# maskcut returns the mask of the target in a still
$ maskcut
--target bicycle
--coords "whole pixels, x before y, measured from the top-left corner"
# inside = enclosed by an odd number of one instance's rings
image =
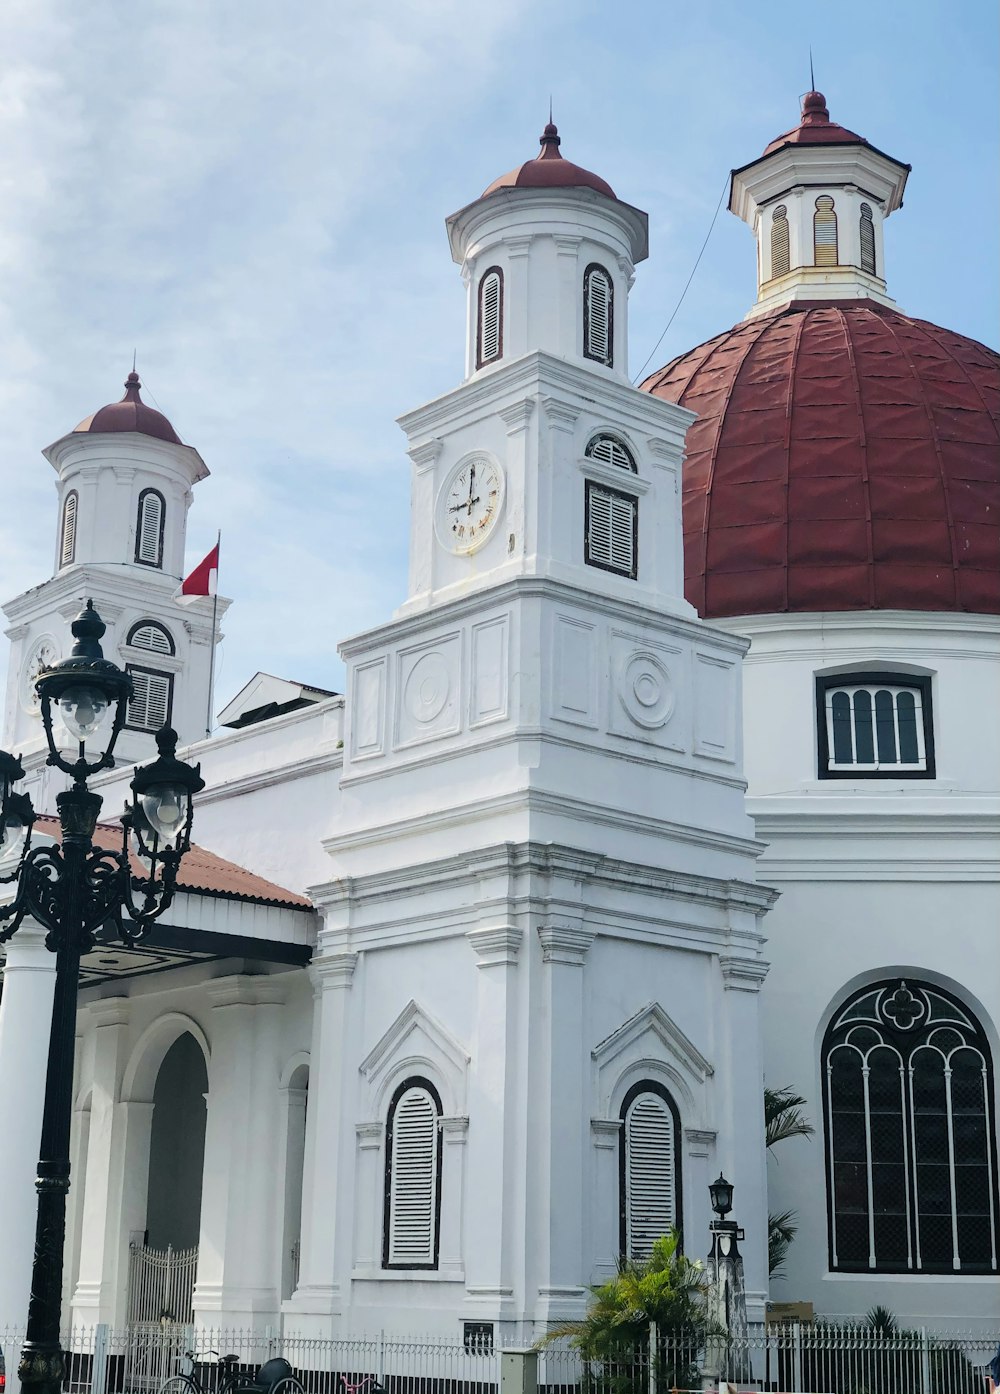
[[[215,1351],[206,1351],[203,1355],[216,1357],[217,1365],[226,1373],[216,1389],[207,1388],[199,1381],[197,1373],[199,1360],[196,1351],[186,1350],[183,1356],[191,1362],[191,1372],[178,1372],[168,1378],[160,1387],[157,1394],[305,1394],[304,1386],[295,1374],[289,1362],[281,1357],[274,1357],[264,1362],[253,1377],[237,1368],[241,1362],[236,1354],[221,1356]]]
[[[387,1394],[387,1390],[376,1375],[366,1375],[356,1382],[349,1381],[346,1375],[342,1374],[338,1377],[344,1394],[365,1394],[366,1389],[369,1394]]]

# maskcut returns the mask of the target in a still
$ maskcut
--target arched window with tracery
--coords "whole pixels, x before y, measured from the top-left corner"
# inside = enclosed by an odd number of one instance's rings
[[[645,1080],[633,1086],[627,1093],[621,1109],[620,1176],[620,1254],[630,1259],[642,1260],[650,1256],[654,1242],[674,1228],[682,1230],[680,1147],[680,1124],[676,1104],[666,1088],[657,1081]]]
[[[838,266],[838,243],[837,216],[834,210],[834,201],[832,197],[826,195],[817,197],[815,204],[814,225],[814,265],[819,266]]]
[[[162,565],[165,512],[165,502],[163,497],[156,489],[143,489],[139,496],[136,527],[135,562],[161,569]]]
[[[63,506],[60,541],[60,567],[64,567],[73,563],[75,559],[75,546],[77,527],[78,501],[78,493],[73,489],[66,495]]]
[[[990,1047],[974,1014],[949,993],[929,983],[895,977],[870,985],[854,994],[835,1015],[823,1042],[824,1109],[831,1269],[852,1272],[991,1273],[997,1272],[997,1176],[993,1076]]]
[[[440,1097],[432,1084],[424,1078],[414,1077],[404,1081],[394,1093],[387,1115],[385,1165],[385,1192],[383,1238],[383,1268],[436,1269],[438,1264],[441,1177],[439,1120],[442,1114]]]
[[[584,356],[597,361],[609,367],[613,366],[613,284],[609,273],[601,265],[593,264],[587,267],[584,276]]]
[[[503,273],[500,267],[491,267],[484,273],[479,282],[477,338],[477,368],[499,360],[503,353]]]
[[[770,240],[771,262],[771,279],[788,274],[790,267],[789,225],[787,218],[787,209],[785,205],[781,205],[774,210],[772,217]]]
[[[876,266],[875,233],[871,206],[866,202],[862,202],[860,206],[860,261],[862,270],[872,275],[877,275]]]

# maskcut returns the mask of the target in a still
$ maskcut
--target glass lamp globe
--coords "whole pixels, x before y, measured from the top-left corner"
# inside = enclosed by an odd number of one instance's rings
[[[107,695],[94,685],[83,683],[66,688],[58,697],[59,714],[65,726],[78,741],[86,743],[100,728],[106,719],[109,708]]]
[[[172,848],[185,828],[190,797],[188,790],[180,785],[159,784],[153,786],[141,796],[141,806],[150,826],[164,845]]]
[[[28,832],[28,825],[17,811],[10,810],[7,814],[0,829],[0,861],[12,860],[19,854]]]

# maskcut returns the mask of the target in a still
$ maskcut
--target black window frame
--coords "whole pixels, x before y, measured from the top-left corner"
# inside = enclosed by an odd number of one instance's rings
[[[907,1200],[907,1232],[913,1263],[877,1262],[873,1265],[835,1260],[835,1234],[834,1139],[831,1135],[831,1113],[829,1056],[838,1043],[831,1038],[850,1029],[842,1023],[843,1014],[861,999],[902,983],[913,991],[928,990],[946,1000],[971,1022],[976,1036],[975,1048],[980,1051],[985,1062],[984,1080],[986,1126],[990,1134],[995,1128],[996,1099],[994,1061],[990,1041],[978,1013],[952,991],[927,980],[899,974],[858,985],[840,999],[823,1034],[820,1052],[822,1095],[822,1134],[825,1172],[828,1249],[827,1260],[830,1273],[924,1275],[938,1277],[993,1276],[1000,1267],[968,1264],[955,1268],[952,1262],[935,1263],[917,1262],[917,1230],[919,1226],[916,1196]],[[913,1118],[907,1114],[905,1088],[900,1095],[904,1140],[903,1155],[909,1188],[917,1165]],[[998,1184],[998,1159],[989,1134],[987,1142],[995,1237],[1000,1241],[1000,1188]],[[907,1033],[893,1030],[883,1022],[877,1028],[907,1061],[921,1048],[921,1036],[903,1040]],[[935,1028],[925,1022],[924,1039]],[[868,1020],[860,1017],[855,1024],[864,1028]]]
[[[904,780],[909,779],[932,780],[936,778],[936,761],[933,732],[932,681],[931,676],[880,670],[816,675],[815,686],[817,734],[817,771],[819,780]],[[856,686],[876,686],[880,684],[895,687],[910,688],[921,693],[921,718],[924,740],[925,768],[921,770],[901,769],[890,766],[876,770],[857,766],[845,769],[829,769],[830,752],[826,718],[826,693],[833,688]]]
[[[477,292],[477,318],[476,363],[477,370],[502,360],[504,350],[504,317],[505,283],[503,269],[496,264],[484,270],[479,280]],[[497,337],[498,347],[497,352],[489,357],[483,356],[483,301],[484,289],[488,277],[495,274],[499,280],[499,299]]]
[[[614,309],[615,293],[614,278],[605,266],[597,262],[588,264],[585,270],[583,280],[583,357],[613,369],[615,348],[614,335]],[[606,355],[593,352],[590,346],[590,292],[591,274],[598,271],[606,279],[608,290],[607,315],[607,351]]]
[[[617,489],[601,480],[586,479],[585,485],[584,550],[584,560],[587,565],[630,580],[637,580],[639,563],[638,530],[639,497],[627,491]],[[590,529],[591,497],[595,490],[630,503],[632,507],[633,544],[632,549],[632,569],[628,570],[608,562],[593,558],[590,553]]]
[[[146,664],[126,663],[125,670],[128,674],[142,673],[147,675],[161,677],[167,680],[168,688],[167,710],[163,726],[172,726],[172,713],[174,694],[174,673],[158,669]],[[163,728],[134,724],[129,721],[127,713],[128,707],[127,703],[124,729],[149,734],[154,733]]]
[[[682,1138],[680,1114],[676,1101],[664,1084],[654,1079],[644,1079],[631,1086],[624,1097],[619,1114],[621,1124],[619,1144],[619,1251],[622,1259],[628,1258],[627,1173],[627,1112],[637,1098],[644,1094],[655,1094],[667,1104],[673,1120],[675,1144],[674,1151],[674,1190],[675,1228],[678,1235],[678,1249],[683,1253],[683,1187]]]
[[[126,640],[126,645],[136,647],[142,652],[161,653],[162,651],[134,645],[134,637],[139,630],[146,628],[152,628],[157,630],[165,636],[170,648],[164,656],[176,656],[176,648],[174,639],[168,628],[160,621],[150,618],[138,620],[129,630]]]
[[[442,1172],[442,1142],[440,1124],[443,1113],[440,1094],[431,1081],[421,1076],[411,1076],[404,1080],[393,1093],[387,1112],[384,1155],[384,1178],[382,1256],[382,1269],[386,1271],[437,1271],[439,1267]],[[393,1122],[399,1101],[412,1089],[424,1089],[430,1096],[436,1109],[435,1148],[435,1180],[433,1261],[429,1263],[412,1263],[390,1262]]]
[[[165,531],[166,501],[164,496],[157,488],[147,487],[141,490],[138,499],[136,513],[136,527],[134,553],[134,560],[136,564],[162,570],[163,566],[164,537]],[[142,538],[144,500],[151,495],[159,499],[161,505],[157,546],[157,558],[155,562],[143,558],[140,554]]]

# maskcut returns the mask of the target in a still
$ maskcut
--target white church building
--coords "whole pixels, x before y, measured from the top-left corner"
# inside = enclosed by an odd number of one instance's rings
[[[743,322],[631,387],[627,362],[629,289],[647,250],[647,216],[562,155],[556,127],[546,126],[539,152],[446,221],[468,303],[465,381],[401,419],[413,472],[408,596],[384,625],[343,641],[344,696],[258,673],[204,735],[214,633],[211,601],[175,606],[192,491],[208,468],[128,378],[126,393],[45,450],[59,487],[53,575],[5,606],[11,648],[2,747],[22,755],[35,808],[51,813],[59,777],[46,767],[33,676],[69,649],[69,623],[89,596],[108,627],[103,648],[136,682],[116,769],[94,781],[112,821],[156,728],[169,721],[206,778],[174,907],[140,946],[99,943],[81,974],[65,1306],[73,1325],[122,1324],[134,1313],[136,1256],[170,1250],[192,1254],[191,1317],[200,1324],[326,1336],[382,1330],[462,1335],[463,1322],[521,1338],[586,1310],[587,1290],[673,1225],[694,1257],[708,1249],[709,1183],[722,1171],[735,1187],[751,1320],[770,1298],[846,1315],[884,1304],[906,1325],[998,1316],[996,1063],[1000,1049],[1000,357],[980,344],[906,315],[888,296],[881,224],[900,207],[909,168],[831,120],[822,95],[809,93],[798,125],[733,174],[730,206],[757,238],[758,297]],[[34,1180],[54,961],[27,925],[6,945],[0,1008],[0,1116],[19,1120],[0,1146],[0,1325],[24,1321],[34,1228]],[[763,1082],[804,1096],[816,1133],[764,1157]],[[768,1287],[767,1212],[795,1209],[799,1226],[783,1281]]]

